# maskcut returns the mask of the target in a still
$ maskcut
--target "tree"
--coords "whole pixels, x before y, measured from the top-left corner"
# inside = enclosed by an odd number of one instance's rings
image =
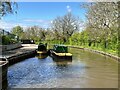
[[[29,39],[36,40],[40,37],[38,35],[39,33],[39,29],[41,29],[37,26],[31,26],[33,27],[29,27],[25,29],[24,34],[24,39]]]
[[[64,43],[68,41],[70,37],[70,35],[71,37],[73,33],[74,34],[77,30],[78,32],[79,27],[79,23],[77,22],[79,22],[77,17],[76,17],[70,13],[67,13],[66,15],[62,17],[57,17],[54,21],[53,19],[53,23],[51,24],[53,24],[53,28],[52,28],[56,37],[58,40],[62,40],[63,42]]]
[[[24,31],[23,33],[23,28],[21,26],[17,26],[12,29],[11,33],[20,37],[21,38],[22,38]]]
[[[54,40],[55,39],[53,35],[54,35],[52,31],[53,30],[48,30],[46,35],[46,39],[45,40],[50,42]]]
[[[18,6],[16,2],[12,2],[9,0],[7,1],[9,2],[6,2],[0,1],[0,19],[3,15],[4,16],[11,13],[17,13],[16,9],[17,9]]]
[[[116,45],[117,41],[118,36],[117,38],[118,29],[115,28],[118,28],[118,4],[115,2],[95,2],[97,3],[93,3],[89,4],[83,6],[86,8],[87,8],[87,15],[86,15],[88,22],[88,26],[86,26],[92,29],[89,32],[90,37],[92,38],[90,39],[94,39],[96,43],[96,39],[97,41],[99,37],[99,41],[103,43],[105,49],[106,48],[111,48],[111,45]],[[93,37],[91,37],[91,36],[95,36]]]
[[[26,30],[24,32],[24,39],[31,39],[37,42],[41,41],[45,41],[46,39],[47,31],[43,28],[37,26],[34,26],[26,28]]]

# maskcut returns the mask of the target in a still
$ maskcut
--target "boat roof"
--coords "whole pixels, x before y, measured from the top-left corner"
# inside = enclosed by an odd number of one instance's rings
[[[65,45],[59,44],[55,44],[55,46],[61,46],[68,47]]]

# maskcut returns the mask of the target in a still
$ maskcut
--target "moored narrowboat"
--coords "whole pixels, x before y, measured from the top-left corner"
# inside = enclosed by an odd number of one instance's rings
[[[47,48],[47,44],[40,43],[38,46],[37,55],[38,58],[43,59],[47,57],[48,55]]]
[[[68,53],[68,47],[63,45],[54,45],[52,50],[51,51],[51,56],[52,56],[54,60],[66,60],[71,61],[72,59],[72,54],[70,53]]]

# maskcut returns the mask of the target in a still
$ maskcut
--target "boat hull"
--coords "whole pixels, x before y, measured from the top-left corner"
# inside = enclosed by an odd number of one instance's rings
[[[43,59],[47,57],[48,56],[48,52],[46,51],[37,51],[37,57],[41,59]]]
[[[55,51],[51,50],[51,58],[52,56],[53,60],[58,61],[72,61],[72,54],[68,53],[56,53]]]

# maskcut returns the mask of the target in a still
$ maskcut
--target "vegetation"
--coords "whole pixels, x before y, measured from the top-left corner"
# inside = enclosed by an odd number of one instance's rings
[[[36,26],[29,27],[22,32],[19,32],[23,34],[22,35],[20,34],[21,39],[32,39],[36,41],[34,42],[46,42],[50,44],[59,44],[76,45],[81,47],[85,47],[93,49],[105,51],[110,53],[117,54],[119,49],[119,45],[120,47],[118,33],[119,32],[118,27],[118,18],[119,20],[118,13],[118,5],[120,4],[113,2],[97,2],[95,3],[84,4],[82,7],[86,9],[87,9],[86,16],[87,20],[85,29],[81,31],[79,31],[80,21],[78,17],[76,17],[71,13],[70,12],[65,15],[64,16],[55,18],[52,23],[50,28],[45,29],[40,27]],[[17,35],[17,32],[13,33],[15,34],[16,33]],[[17,30],[19,30],[18,28]]]
[[[0,19],[4,16],[8,14],[18,13],[17,12],[16,10],[17,8],[18,7],[16,2],[11,2],[11,0],[6,0],[8,1],[1,0],[0,3]],[[15,43],[17,42],[15,39],[14,35],[3,35],[0,30],[0,46],[1,44],[5,45]]]
[[[119,40],[118,37],[118,12],[119,14],[118,9],[118,3],[111,2],[105,3],[107,2],[100,2],[102,3],[98,2],[100,3],[96,2],[98,3],[94,3],[87,5],[83,6],[88,9],[87,16],[86,14],[88,22],[86,30],[83,31],[87,34],[86,40],[89,41],[85,43],[88,43],[88,46],[92,46],[96,48],[101,48],[103,50],[110,51],[114,51],[112,52],[118,53],[118,47],[119,49],[118,40]]]
[[[13,28],[11,32],[11,33],[16,35],[20,37],[21,39],[22,37],[22,36],[24,32],[23,33],[23,28],[21,26],[17,26]]]
[[[2,43],[0,44],[5,45],[7,45],[17,43],[17,41],[9,36],[7,35],[3,35],[2,38]]]
[[[13,44],[19,42],[18,37],[13,34],[10,33],[4,30],[0,29],[0,45],[6,45]]]
[[[7,2],[2,2],[5,0],[1,1],[0,2],[0,18],[3,16],[8,15],[6,14],[17,13],[16,8],[17,10],[18,5],[17,7],[17,3],[13,2],[9,2],[12,0],[8,0]]]
[[[78,32],[79,27],[79,23],[77,22],[79,22],[77,18],[73,15],[70,13],[66,14],[66,15],[62,17],[58,17],[54,20],[53,21],[52,25],[52,29],[54,33],[55,38],[54,39],[54,40],[58,40],[62,42],[63,43],[69,42],[68,41],[68,40],[77,30]]]

